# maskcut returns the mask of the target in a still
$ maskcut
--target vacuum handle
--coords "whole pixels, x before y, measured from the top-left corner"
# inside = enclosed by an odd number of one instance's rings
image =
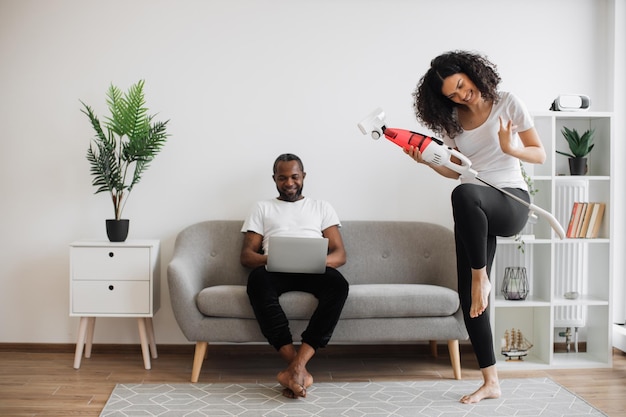
[[[554,230],[561,240],[565,238],[566,234],[564,229],[561,225],[551,213],[531,203],[528,207],[531,211],[536,213],[547,220],[551,226],[553,230]]]
[[[459,159],[461,163],[460,165],[455,163],[448,158],[448,159],[444,165],[449,168],[458,173],[462,175],[469,175],[473,177],[477,177],[477,172],[471,168],[471,162],[468,157],[467,157],[455,149],[447,147],[449,154]]]
[[[444,166],[461,175],[469,175],[476,178],[477,172],[471,168],[471,162],[468,157],[453,148],[446,146],[441,142],[433,138],[429,138],[428,142],[424,143],[420,150],[423,159],[431,165],[440,166]],[[450,159],[453,156],[460,160],[460,164],[455,163]]]

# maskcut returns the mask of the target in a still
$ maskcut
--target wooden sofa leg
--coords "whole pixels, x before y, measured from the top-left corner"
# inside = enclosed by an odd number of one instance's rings
[[[448,340],[448,346],[449,354],[453,371],[454,378],[457,380],[461,380],[461,368],[460,359],[459,340]]]
[[[196,344],[192,369],[191,382],[194,383],[198,382],[201,369],[205,356],[207,350],[208,342],[204,342],[198,341]]]
[[[438,354],[437,341],[435,340],[431,340],[429,341],[431,354],[436,360],[438,358]]]

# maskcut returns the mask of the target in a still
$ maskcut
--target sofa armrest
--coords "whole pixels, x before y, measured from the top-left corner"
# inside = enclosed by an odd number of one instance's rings
[[[202,289],[215,285],[245,285],[249,271],[240,265],[239,256],[243,239],[241,231],[242,221],[215,220],[202,222],[190,225],[179,233],[175,242],[173,257],[168,265],[167,271],[171,305],[176,320],[183,333],[188,340],[195,341],[203,325],[204,316],[198,309],[196,300],[199,293]]]
[[[191,336],[194,332],[193,330],[202,319],[203,315],[197,308],[196,300],[197,294],[204,288],[204,281],[201,269],[181,256],[172,259],[167,268],[168,284],[172,309],[176,320],[183,333],[188,340],[193,341]]]

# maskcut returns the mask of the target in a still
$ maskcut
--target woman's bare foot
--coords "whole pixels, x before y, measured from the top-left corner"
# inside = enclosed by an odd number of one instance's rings
[[[484,383],[481,387],[472,394],[463,396],[460,400],[461,403],[468,404],[478,403],[480,401],[484,399],[495,399],[500,397],[501,393],[500,387],[498,383]]]
[[[460,400],[461,403],[468,404],[476,403],[484,399],[493,399],[501,397],[501,393],[497,369],[495,365],[492,365],[481,369],[483,380],[482,386],[472,394],[463,396]]]
[[[481,315],[486,310],[488,303],[489,295],[492,287],[484,268],[480,270],[472,270],[472,278],[471,299],[472,301],[470,309],[470,317],[475,318]]]

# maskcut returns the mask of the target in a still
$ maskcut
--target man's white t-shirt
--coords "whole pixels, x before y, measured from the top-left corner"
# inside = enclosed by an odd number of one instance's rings
[[[517,132],[523,132],[535,126],[533,120],[523,103],[512,93],[500,92],[500,100],[492,106],[490,115],[482,125],[474,129],[465,130],[453,139],[443,136],[444,144],[453,148],[458,148],[461,153],[469,158],[472,163],[472,168],[476,170],[481,178],[498,187],[509,187],[527,190],[527,185],[521,173],[518,159],[502,152],[499,142],[498,132],[500,128],[499,118],[501,115],[504,125],[511,119],[513,127],[517,126],[514,130],[512,140],[513,146],[523,146]],[[461,176],[461,183],[469,183],[484,184],[470,176]]]
[[[267,253],[268,240],[269,236],[322,237],[322,231],[334,225],[341,226],[338,216],[334,209],[328,202],[305,197],[294,202],[283,201],[276,198],[257,202],[253,207],[241,230],[243,233],[251,231],[263,236],[263,252]]]

